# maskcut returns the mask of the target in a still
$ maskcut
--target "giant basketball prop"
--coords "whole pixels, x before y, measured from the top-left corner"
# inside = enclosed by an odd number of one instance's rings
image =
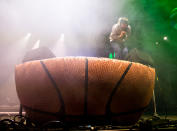
[[[80,123],[85,122],[95,122],[100,123],[109,122],[117,124],[132,124],[137,122],[144,110],[148,105],[152,96],[154,87],[155,73],[154,69],[138,63],[131,63],[127,61],[123,61],[112,59],[88,57],[66,57],[62,58],[54,58],[42,60],[38,60],[24,63],[16,66],[15,73],[16,87],[19,99],[21,104],[24,108],[27,116],[33,120],[36,120],[40,122],[45,122],[51,120],[59,120],[67,122],[76,122]]]

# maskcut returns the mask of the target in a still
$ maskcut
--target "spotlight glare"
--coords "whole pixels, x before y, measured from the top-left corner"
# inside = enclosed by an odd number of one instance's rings
[[[34,45],[32,49],[35,49],[39,48],[40,40],[38,40]]]
[[[166,36],[165,35],[163,39],[165,40],[168,40],[168,37]]]
[[[60,42],[64,42],[64,34],[63,32],[60,36]]]
[[[31,37],[31,33],[28,33],[25,37],[25,39],[29,39]]]

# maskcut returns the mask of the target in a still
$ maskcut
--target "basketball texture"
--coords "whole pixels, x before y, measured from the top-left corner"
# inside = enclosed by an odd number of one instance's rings
[[[152,97],[155,81],[155,69],[138,63],[134,63],[127,61],[123,61],[114,59],[90,57],[62,57],[60,58],[53,58],[49,59],[32,61],[17,65],[15,71],[16,90],[21,104],[24,108],[27,116],[34,120],[41,122],[45,122],[51,120],[59,120],[67,122],[76,122],[80,123],[85,122],[94,122],[101,123],[107,122],[129,124],[137,122],[144,110],[148,105]]]

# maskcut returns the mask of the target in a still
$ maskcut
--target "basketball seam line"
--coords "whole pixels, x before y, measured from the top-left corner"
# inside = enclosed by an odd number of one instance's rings
[[[106,105],[106,114],[109,115],[111,114],[109,113],[112,113],[110,109],[110,107],[112,100],[113,97],[116,92],[122,81],[125,77],[132,65],[132,63],[130,63],[127,67],[123,74],[119,80],[116,84],[111,93],[108,99],[108,101]]]
[[[40,61],[41,64],[46,73],[53,85],[58,95],[58,98],[61,103],[61,107],[58,113],[60,113],[61,110],[64,114],[65,112],[65,107],[63,99],[60,91],[55,81],[52,76],[49,72],[46,66],[43,62],[44,61]]]
[[[87,116],[87,112],[88,114],[87,110],[88,98],[88,60],[86,57],[85,62],[85,91],[84,104],[84,116]]]

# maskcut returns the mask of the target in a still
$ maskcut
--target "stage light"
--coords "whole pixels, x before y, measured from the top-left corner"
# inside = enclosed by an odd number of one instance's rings
[[[52,50],[57,57],[61,57],[66,56],[66,51],[65,53],[66,48],[64,42],[65,44],[65,37],[64,33],[61,33],[55,45]]]
[[[64,43],[62,42],[64,42],[64,37],[65,37],[63,32],[60,36],[60,40],[59,38],[60,42]]]
[[[28,33],[25,37],[25,39],[29,39],[31,37],[31,33]]]
[[[35,49],[39,48],[40,40],[38,40],[34,45],[32,49]]]
[[[109,58],[111,59],[115,58],[115,54],[116,55],[114,51],[114,54],[110,53],[109,54]]]
[[[168,40],[168,37],[166,36],[165,35],[163,39],[165,40]]]
[[[109,58],[112,59],[113,57],[112,58],[112,53],[109,53]]]

